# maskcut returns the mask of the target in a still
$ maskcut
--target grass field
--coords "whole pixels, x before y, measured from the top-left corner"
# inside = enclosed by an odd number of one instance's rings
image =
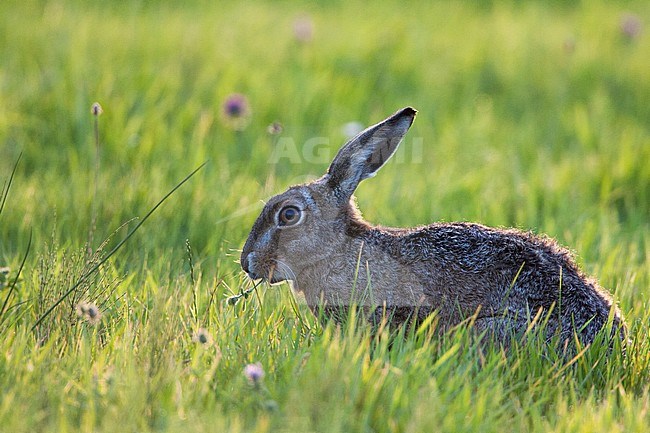
[[[0,186],[0,287],[0,432],[210,432],[214,431],[361,432],[515,431],[624,432],[646,431],[650,425],[650,4],[646,2],[449,2],[408,4],[394,0],[308,3],[274,2],[239,3],[138,1],[8,0],[0,1]],[[630,326],[633,343],[626,354],[593,346],[571,362],[548,353],[533,341],[508,353],[480,351],[465,331],[446,338],[431,337],[428,327],[390,343],[355,327],[321,326],[285,285],[261,288],[233,305],[226,299],[251,287],[235,261],[264,199],[292,184],[321,174],[346,137],[342,127],[350,122],[373,124],[407,104],[420,111],[396,158],[357,191],[360,206],[369,221],[398,227],[461,219],[546,233],[575,251],[581,267],[613,292]],[[126,237],[162,197],[205,160],[208,164],[170,197],[130,237]],[[245,95],[248,113],[237,120],[224,114],[224,102],[234,94]],[[93,102],[101,103],[102,115],[90,114]],[[267,128],[275,121],[283,126],[272,133]],[[126,241],[115,254],[105,258],[121,241]]]

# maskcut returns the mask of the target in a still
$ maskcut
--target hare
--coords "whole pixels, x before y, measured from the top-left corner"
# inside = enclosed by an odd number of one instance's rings
[[[253,226],[241,254],[241,266],[251,279],[265,279],[272,284],[288,280],[295,291],[304,293],[307,304],[314,313],[321,312],[336,319],[352,305],[363,308],[372,321],[388,317],[392,324],[421,320],[434,312],[438,315],[438,329],[451,329],[470,317],[475,329],[492,340],[507,345],[511,338],[523,335],[531,324],[545,322],[544,335],[561,337],[559,341],[572,343],[576,336],[583,345],[591,343],[598,332],[610,321],[612,334],[624,339],[625,327],[622,316],[609,294],[579,270],[570,253],[551,239],[512,229],[492,228],[474,223],[437,223],[417,228],[390,228],[371,225],[363,220],[355,203],[354,192],[361,181],[375,175],[394,153],[416,116],[416,110],[408,106],[383,121],[361,132],[341,148],[324,176],[312,182],[291,187],[268,201]]]

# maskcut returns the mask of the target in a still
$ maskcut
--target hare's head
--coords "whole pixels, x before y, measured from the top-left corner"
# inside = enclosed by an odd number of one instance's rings
[[[413,122],[416,111],[408,106],[381,122],[366,129],[342,147],[332,162],[326,174],[321,178],[310,183],[294,186],[270,199],[255,222],[242,251],[241,260],[242,269],[253,279],[265,279],[272,283],[296,279],[296,275],[311,266],[328,259],[357,233],[366,228],[358,213],[352,197],[360,181],[375,175],[394,153],[402,138]]]

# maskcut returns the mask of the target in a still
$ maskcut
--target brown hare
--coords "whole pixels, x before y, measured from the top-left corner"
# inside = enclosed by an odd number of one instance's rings
[[[241,254],[241,268],[253,279],[264,279],[272,283],[289,281],[296,292],[302,292],[311,310],[335,318],[352,305],[361,307],[373,321],[387,317],[393,324],[422,319],[435,312],[438,316],[438,329],[450,329],[470,317],[476,330],[498,343],[507,345],[511,338],[522,335],[531,324],[545,322],[545,336],[559,336],[561,342],[573,342],[576,336],[583,344],[590,344],[598,332],[611,320],[612,332],[624,339],[625,327],[621,314],[606,291],[580,271],[569,252],[551,239],[512,229],[490,228],[476,223],[437,223],[417,228],[389,228],[370,225],[363,220],[355,204],[353,193],[362,180],[374,176],[393,154],[415,118],[416,110],[408,107],[360,133],[341,148],[324,176],[310,183],[294,186],[270,199],[255,222]]]

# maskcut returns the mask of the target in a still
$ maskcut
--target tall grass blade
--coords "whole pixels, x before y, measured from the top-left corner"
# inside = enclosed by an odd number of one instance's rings
[[[17,167],[22,156],[22,151],[18,157],[15,163],[9,178],[5,186],[3,186],[2,194],[0,196],[0,215],[1,215],[7,199],[8,195]]]
[[[204,162],[189,174],[173,188],[149,210],[147,214],[132,228],[122,240],[97,263],[81,276],[73,286],[69,289],[40,316],[31,328],[33,332],[49,315],[59,305],[94,273],[127,242],[152,214],[172,195],[185,183],[208,163]]]
[[[30,235],[27,247],[20,266],[16,275],[11,285],[10,285],[1,309],[0,312],[0,323],[3,322],[9,301],[14,291],[25,264],[31,248],[32,238],[33,233],[34,232],[30,231]]]

